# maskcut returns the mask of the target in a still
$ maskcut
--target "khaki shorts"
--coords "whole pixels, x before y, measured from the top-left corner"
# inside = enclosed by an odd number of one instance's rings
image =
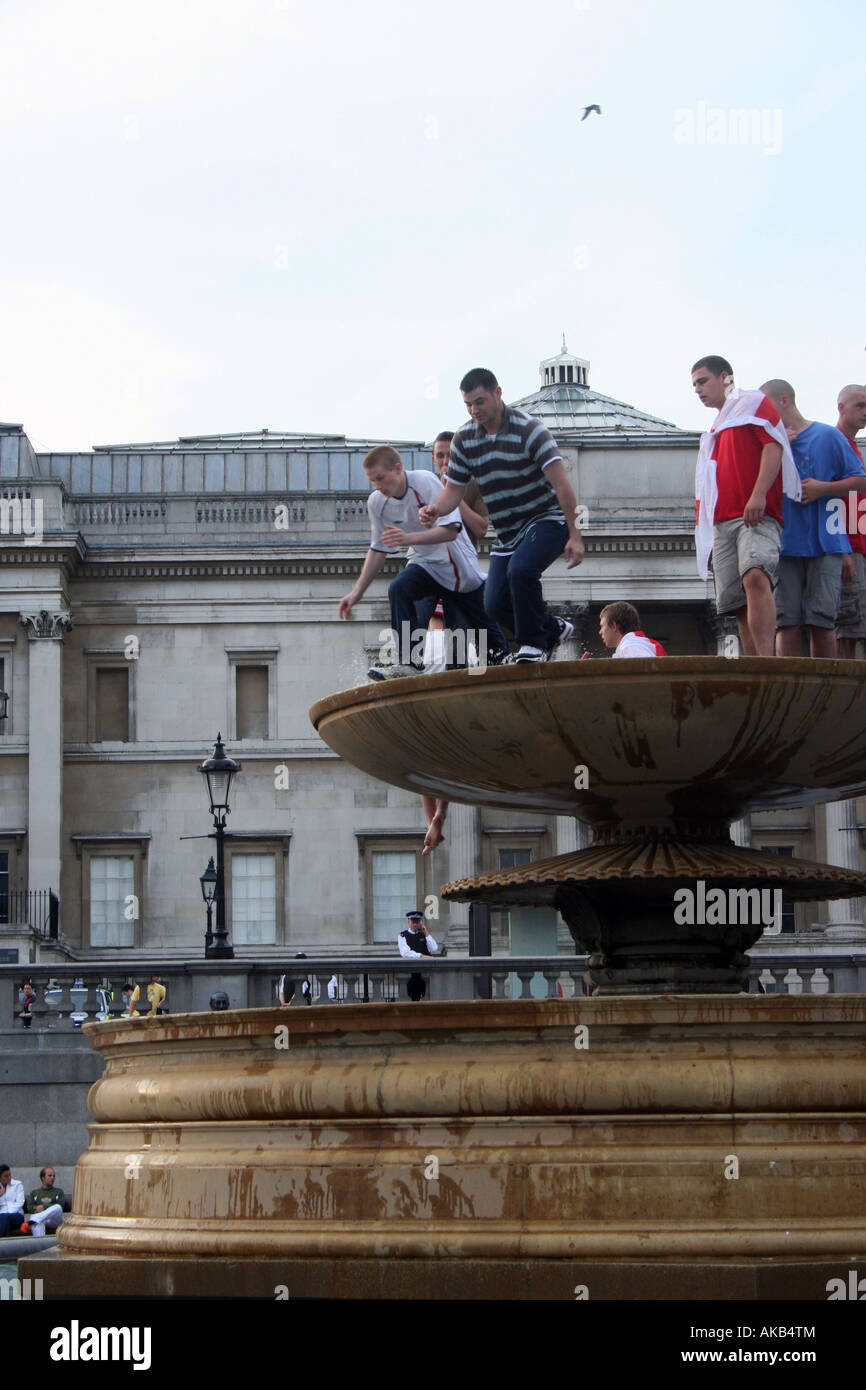
[[[866,556],[855,551],[852,555],[855,568],[855,581],[850,584],[843,584],[836,622],[836,634],[839,639],[859,640],[866,639]]]
[[[742,584],[742,577],[751,569],[760,569],[765,573],[771,585],[775,587],[778,568],[781,537],[781,526],[775,519],[764,516],[756,527],[746,527],[742,517],[715,524],[712,561],[716,596],[716,607],[719,614],[736,613],[747,606],[746,594]]]
[[[841,591],[842,554],[831,554],[814,557],[781,556],[776,594],[777,628],[804,626],[833,630],[835,626]]]

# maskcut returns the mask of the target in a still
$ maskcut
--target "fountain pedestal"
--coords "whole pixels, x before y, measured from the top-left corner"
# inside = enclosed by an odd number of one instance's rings
[[[866,690],[861,663],[775,659],[678,658],[646,661],[557,663],[415,678],[342,693],[318,704],[311,714],[322,736],[340,755],[383,781],[463,802],[578,816],[596,832],[590,849],[447,886],[451,898],[557,906],[590,956],[596,996],[578,1000],[332,1006],[131,1020],[86,1028],[108,1064],[89,1101],[97,1122],[76,1173],[72,1215],[60,1229],[58,1258],[25,1261],[50,1296],[110,1293],[315,1297],[473,1298],[643,1298],[826,1298],[829,1283],[861,1268],[866,1254],[866,998],[843,996],[743,996],[747,948],[762,930],[761,893],[781,887],[791,896],[838,898],[866,893],[866,876],[854,870],[780,860],[732,845],[726,826],[748,810],[848,798],[866,790]],[[757,893],[759,911],[719,921],[708,911],[707,893]],[[704,885],[703,921],[677,921],[677,895]]]
[[[27,1274],[44,1278],[47,1296],[275,1296],[279,1285],[292,1297],[562,1298],[584,1285],[590,1298],[825,1298],[828,1279],[842,1277],[866,1247],[862,1193],[866,1162],[866,1001],[858,997],[691,997],[329,1006],[291,1012],[269,1009],[86,1025],[107,1066],[91,1093],[91,1141],[76,1170],[73,1211],[59,1231],[59,1254],[29,1259]],[[273,1045],[281,1028],[289,1028],[287,1048]]]

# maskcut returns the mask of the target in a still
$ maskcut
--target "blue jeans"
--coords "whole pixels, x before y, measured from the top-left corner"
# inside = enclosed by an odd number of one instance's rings
[[[508,650],[504,637],[490,621],[485,607],[485,587],[483,583],[472,591],[447,591],[420,565],[411,563],[390,583],[388,591],[391,613],[391,626],[400,644],[399,664],[411,664],[411,643],[407,646],[403,641],[403,632],[419,631],[415,605],[425,599],[442,597],[446,626],[456,630],[487,631],[487,649],[489,653]],[[416,654],[416,665],[422,666]],[[419,630],[426,629],[426,622]]]
[[[541,575],[563,552],[568,539],[567,523],[544,519],[533,524],[515,551],[509,555],[491,555],[486,586],[485,605],[490,618],[513,631],[518,643],[546,650],[553,646],[559,636],[559,626],[547,609],[542,596]]]

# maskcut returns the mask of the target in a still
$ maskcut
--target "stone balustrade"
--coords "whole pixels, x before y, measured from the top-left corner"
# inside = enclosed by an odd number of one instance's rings
[[[0,966],[0,1030],[21,1029],[20,985],[28,977],[38,996],[31,1010],[33,1031],[72,1032],[101,1013],[116,1018],[124,1009],[122,985],[128,978],[140,986],[139,1013],[147,1012],[146,983],[156,973],[167,990],[165,1005],[170,1013],[208,1011],[213,994],[226,993],[231,1009],[275,1006],[279,977],[288,970],[297,981],[293,1006],[303,1006],[302,982],[309,979],[311,1004],[405,1001],[408,976],[420,972],[426,983],[428,1000],[567,998],[584,995],[585,956],[482,957],[474,958],[448,956],[421,963],[394,958],[314,957],[297,960],[288,955],[267,960],[181,961],[140,960],[23,966]],[[749,991],[753,993],[821,994],[866,992],[866,957],[790,952],[752,958]]]

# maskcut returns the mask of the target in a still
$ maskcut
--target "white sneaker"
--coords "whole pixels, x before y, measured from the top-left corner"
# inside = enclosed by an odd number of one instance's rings
[[[559,617],[555,617],[555,621],[559,629],[559,634],[553,644],[548,650],[545,659],[550,660],[559,646],[573,636],[574,626],[569,622]]]
[[[367,673],[369,679],[373,681],[382,681],[425,674],[422,669],[408,664],[404,665],[396,664],[388,666],[371,666]]]
[[[517,663],[539,663],[551,660],[559,646],[573,635],[574,625],[558,616],[553,619],[557,625],[558,632],[551,646],[546,651],[530,645],[523,645],[512,660]]]

